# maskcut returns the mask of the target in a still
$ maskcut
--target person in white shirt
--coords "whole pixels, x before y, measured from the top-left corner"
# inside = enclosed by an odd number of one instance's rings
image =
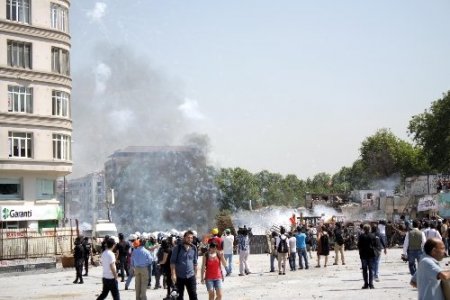
[[[231,233],[231,229],[227,229],[226,228],[225,233],[222,237],[223,245],[223,251],[224,257],[227,262],[226,272],[226,276],[230,276],[232,272],[233,249],[234,247],[234,237]]]
[[[111,249],[115,246],[115,242],[113,238],[107,238],[106,243],[107,248],[102,254],[101,259],[103,270],[103,274],[102,278],[103,286],[102,293],[98,296],[97,300],[101,300],[105,299],[108,295],[110,290],[114,300],[120,300],[118,285],[118,276],[115,264],[116,260],[115,256]]]
[[[442,237],[438,230],[437,231],[436,226],[434,222],[431,222],[429,226],[429,230],[425,232],[426,239],[433,238],[439,238],[437,239],[442,240]]]
[[[289,263],[291,272],[296,270],[296,258],[297,254],[296,239],[295,235],[291,232],[289,232],[289,241],[288,239],[290,252],[289,259]]]
[[[280,234],[276,239],[276,247],[278,254],[278,263],[279,275],[285,275],[286,264],[286,260],[287,260],[290,254],[289,243],[289,238],[285,235],[286,231],[284,227],[280,226]]]

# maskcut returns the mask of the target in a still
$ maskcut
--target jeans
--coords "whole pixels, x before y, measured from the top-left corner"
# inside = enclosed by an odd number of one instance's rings
[[[309,267],[308,262],[308,258],[306,248],[297,248],[297,251],[299,259],[299,268],[301,268],[302,270],[303,267],[302,256],[305,262],[305,268],[308,269]]]
[[[379,276],[379,266],[381,255],[379,255],[375,257],[373,261],[373,265],[372,267],[374,278],[378,278]]]
[[[250,273],[248,262],[249,251],[247,250],[241,250],[239,251],[240,269],[239,267],[240,274]]]
[[[414,275],[417,269],[416,270],[416,266],[415,261],[419,262],[419,260],[423,253],[422,250],[408,250],[407,252],[408,258],[408,262],[409,270],[411,275]]]
[[[232,268],[233,254],[224,254],[224,257],[227,262],[226,274],[231,274],[232,272]]]
[[[178,278],[177,276],[176,284],[179,294],[178,300],[183,300],[184,294],[184,288],[186,287],[189,297],[190,300],[197,300],[197,293],[196,288],[197,284],[195,275],[189,278]]]
[[[148,280],[148,284],[149,288],[151,286],[151,282],[153,267],[153,263],[152,263],[148,265],[148,275],[149,273]]]
[[[366,286],[373,286],[373,269],[374,259],[376,258],[370,258],[368,259],[361,259],[362,266],[362,270],[364,282],[365,287]]]
[[[101,300],[105,299],[110,291],[112,295],[114,300],[120,300],[119,290],[118,288],[118,284],[117,280],[113,279],[102,278],[103,286],[102,293],[98,296],[97,300]]]
[[[275,261],[277,258],[277,254],[272,253],[271,255],[270,253],[270,271],[273,272],[275,271]]]
[[[129,276],[128,274],[125,284],[125,287],[128,288],[130,284],[133,277],[134,277],[134,273],[133,268],[130,268],[129,272]]]
[[[295,264],[296,258],[296,252],[291,252],[289,258],[289,260],[290,270],[293,271],[296,269],[296,262]]]

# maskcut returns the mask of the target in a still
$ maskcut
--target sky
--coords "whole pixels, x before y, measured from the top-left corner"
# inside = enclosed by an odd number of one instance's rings
[[[73,80],[73,141],[74,177],[101,169],[107,156],[129,145],[153,146],[182,145],[185,136],[192,133],[206,137],[210,144],[210,163],[218,167],[241,167],[254,173],[265,170],[285,175],[294,174],[304,179],[320,172],[334,173],[358,159],[361,142],[381,128],[388,128],[397,136],[408,141],[407,127],[412,116],[421,113],[450,89],[449,1],[389,0],[371,1],[304,1],[296,0],[276,1],[256,0],[242,1],[102,0],[73,0],[71,4],[71,68]]]

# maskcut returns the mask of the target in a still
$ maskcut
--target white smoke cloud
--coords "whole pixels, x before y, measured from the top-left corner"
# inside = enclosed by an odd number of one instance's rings
[[[106,84],[111,75],[111,68],[107,65],[101,62],[96,66],[94,73],[95,73],[95,92],[98,94],[102,94],[104,93],[106,88]]]
[[[179,106],[178,108],[183,114],[186,118],[196,120],[201,120],[205,119],[205,116],[200,112],[198,102],[195,100],[187,98],[184,98],[184,103]]]
[[[88,11],[87,11],[86,15],[91,21],[92,22],[100,22],[103,17],[104,17],[106,10],[107,6],[106,3],[102,2],[96,2],[94,8]]]
[[[129,129],[130,126],[134,123],[134,119],[135,117],[133,111],[132,111],[128,109],[123,109],[125,110],[119,110],[113,111],[109,113],[110,123],[115,125],[114,126],[118,131],[122,132]]]

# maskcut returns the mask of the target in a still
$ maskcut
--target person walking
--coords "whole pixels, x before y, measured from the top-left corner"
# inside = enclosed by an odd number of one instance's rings
[[[223,251],[225,260],[227,261],[226,276],[230,276],[232,274],[233,268],[233,260],[234,240],[234,235],[232,234],[230,229],[226,229],[225,232],[224,236],[222,237],[223,245]]]
[[[248,230],[245,225],[244,228],[240,229],[240,232],[238,232],[238,248],[240,264],[239,265],[239,276],[244,276],[250,274],[251,274],[248,262],[248,258],[250,253],[250,245],[248,233]]]
[[[103,271],[102,280],[102,286],[103,284],[102,292],[97,298],[97,300],[101,300],[105,299],[110,291],[114,300],[120,300],[120,296],[118,286],[118,276],[115,264],[116,260],[115,256],[112,250],[115,244],[114,238],[108,238],[105,242],[105,250],[102,252],[101,259]]]
[[[149,274],[148,270],[148,266],[153,263],[153,258],[149,251],[144,247],[144,242],[139,240],[139,245],[135,244],[138,246],[133,252],[131,258],[131,264],[135,278],[135,284],[136,300],[147,300],[146,293]]]
[[[222,300],[222,290],[223,276],[221,268],[221,263],[226,269],[227,265],[226,261],[223,255],[217,249],[217,245],[214,243],[210,243],[208,251],[204,255],[202,260],[201,275],[201,283],[206,285],[209,300]]]
[[[282,225],[280,228],[280,235],[277,237],[276,242],[276,246],[278,254],[278,263],[279,275],[285,275],[286,266],[287,258],[288,258],[290,254],[289,239],[287,235],[286,236],[286,231],[284,227]]]
[[[131,245],[131,246],[128,253],[127,260],[128,258],[128,263],[130,267],[129,270],[129,274],[125,282],[125,290],[128,290],[132,279],[134,278],[134,271],[132,267],[131,266],[131,260],[132,254],[136,248],[137,248],[140,246],[140,242],[137,238],[137,235],[133,234],[132,233],[129,237],[129,241]]]
[[[279,259],[278,258],[278,255],[276,245],[276,239],[278,235],[276,231],[272,231],[271,233],[270,240],[270,246],[269,244],[270,250],[270,272],[275,272],[275,260]]]
[[[321,256],[325,256],[324,267],[327,267],[329,251],[330,251],[329,238],[329,236],[327,230],[325,226],[321,226],[321,231],[318,236],[317,241],[317,263],[316,268],[321,268],[320,259]]]
[[[289,239],[288,238],[290,252],[289,255],[289,259],[290,271],[295,271],[296,269],[296,258],[297,254],[296,239],[295,235],[291,232],[288,233]]]
[[[410,283],[413,287],[417,287],[418,291],[418,300],[425,300],[431,299],[435,300],[444,300],[445,298],[441,286],[441,280],[450,280],[450,271],[444,271],[441,267],[439,263],[445,256],[445,244],[438,238],[429,238],[424,245],[424,254],[418,265],[417,271],[413,276]]]
[[[295,237],[296,239],[296,245],[299,262],[299,269],[303,269],[303,259],[305,264],[305,269],[309,269],[308,260],[306,240],[305,228],[303,226],[301,229],[299,228]]]
[[[128,265],[127,260],[128,253],[131,246],[130,245],[125,239],[123,233],[118,233],[119,241],[115,246],[113,250],[114,253],[117,253],[118,257],[119,263],[121,282],[125,282],[125,273],[128,277],[129,275],[129,269]]]
[[[375,236],[370,232],[372,227],[368,224],[363,225],[363,233],[359,236],[358,243],[359,254],[361,261],[362,265],[362,269],[364,284],[362,289],[374,289],[373,280],[373,268],[375,256],[376,241]]]
[[[93,253],[92,252],[92,245],[89,241],[89,237],[84,237],[82,244],[84,252],[84,260],[85,274],[84,272],[83,276],[88,276],[89,260],[90,259],[92,260]]]
[[[83,246],[81,241],[81,237],[77,237],[74,242],[75,247],[74,248],[74,261],[76,273],[76,277],[75,281],[73,281],[74,284],[78,283],[83,284],[82,272],[84,261],[84,251]]]
[[[338,265],[339,257],[340,253],[342,265],[345,265],[344,250],[344,243],[343,232],[341,223],[337,222],[334,231],[335,242],[334,245],[335,257],[335,261],[333,265]]]
[[[426,241],[425,233],[420,231],[418,228],[418,221],[414,219],[412,223],[413,229],[406,234],[403,246],[403,255],[408,257],[408,265],[411,276],[416,272],[416,261],[418,262],[423,253],[422,249]]]
[[[167,290],[167,296],[163,299],[165,300],[169,300],[171,299],[170,294],[173,283],[171,277],[170,261],[172,252],[172,248],[174,247],[174,240],[172,236],[171,236],[166,239],[167,240],[162,240],[161,245],[161,249],[163,249],[163,257],[161,261],[159,261],[161,268],[163,276],[163,285]]]
[[[373,264],[373,271],[374,279],[377,283],[378,282],[380,281],[379,276],[379,266],[380,262],[381,252],[384,248],[384,254],[386,255],[387,253],[386,246],[383,238],[379,231],[377,226],[373,225],[371,229],[372,234],[375,236],[376,241],[375,256]]]
[[[196,287],[197,283],[196,279],[197,271],[197,261],[198,257],[197,248],[192,243],[194,234],[193,236],[193,231],[189,230],[184,233],[182,242],[173,248],[170,260],[171,278],[178,290],[179,295],[178,300],[184,300],[184,289],[186,288],[190,300],[197,300],[197,292]]]

